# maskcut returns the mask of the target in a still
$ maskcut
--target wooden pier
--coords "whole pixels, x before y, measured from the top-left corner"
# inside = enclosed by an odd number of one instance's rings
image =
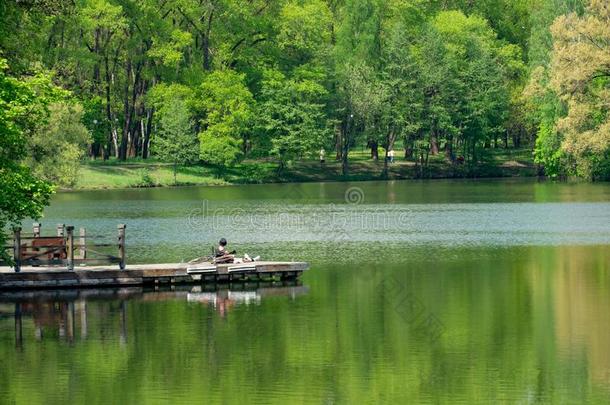
[[[127,264],[126,256],[126,224],[117,225],[118,233],[114,242],[99,241],[100,237],[88,235],[84,228],[80,228],[77,241],[74,234],[75,226],[57,225],[55,235],[41,236],[41,223],[34,223],[32,235],[23,234],[21,228],[14,228],[12,245],[3,247],[12,253],[11,262],[0,264],[0,290],[47,288],[73,288],[86,287],[168,285],[196,283],[224,283],[236,281],[289,280],[298,278],[302,272],[308,269],[308,264],[303,262],[280,262],[262,261],[239,263],[214,263],[208,262],[188,263],[140,264]]]
[[[227,283],[236,281],[285,280],[295,279],[308,269],[308,264],[303,262],[267,262],[262,261],[240,264],[208,264],[193,266],[185,263],[173,264],[150,264],[128,265],[122,270],[114,266],[103,266],[79,267],[69,270],[65,268],[21,266],[20,272],[15,272],[11,267],[0,267],[0,290],[48,288],[79,288],[89,287],[144,286],[167,285],[202,283]]]

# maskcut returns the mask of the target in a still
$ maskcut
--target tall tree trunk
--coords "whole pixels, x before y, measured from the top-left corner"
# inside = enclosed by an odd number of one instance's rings
[[[368,145],[371,150],[371,159],[377,161],[378,159],[378,142],[375,140],[369,140]]]
[[[445,155],[447,160],[453,163],[455,161],[455,157],[453,151],[453,136],[449,135],[445,144]]]
[[[129,134],[130,127],[131,123],[130,110],[130,100],[129,96],[130,84],[132,72],[132,68],[131,59],[126,60],[125,71],[125,82],[123,96],[123,109],[124,119],[123,128],[120,145],[118,156],[120,160],[126,160],[127,154],[127,149]]]
[[[123,135],[121,141],[121,148],[120,159],[123,160],[132,155],[130,150],[136,137],[135,109],[137,102],[138,95],[140,94],[142,84],[141,81],[142,62],[137,63],[134,70],[131,59],[128,59],[126,66],[126,79],[124,91],[124,110],[125,120],[123,128]]]
[[[414,140],[413,136],[409,135],[405,141],[405,159],[409,159],[414,157],[415,140]]]
[[[413,157],[413,149],[411,145],[406,145],[404,151],[404,157],[405,159],[409,159]]]
[[[349,171],[348,163],[349,145],[349,123],[342,125],[341,134],[341,153],[342,173],[343,177],[347,175]]]
[[[523,129],[519,128],[513,132],[513,147],[515,148],[519,148],[521,145],[521,134],[522,130]]]
[[[347,176],[349,172],[349,165],[348,158],[353,128],[353,118],[350,114],[350,117],[346,119],[346,121],[343,126],[342,137],[342,152],[341,156],[342,166],[342,175]]]
[[[141,124],[140,126],[141,118],[145,112],[145,107],[141,104],[137,109],[137,100],[142,98],[145,94],[146,82],[141,79],[141,72],[144,64],[140,63],[137,68],[135,77],[136,83],[134,86],[134,90],[132,94],[132,106],[131,131],[132,135],[130,145],[129,143],[128,157],[135,157],[139,155],[141,140],[143,131],[141,131]]]
[[[150,137],[152,126],[152,122],[154,111],[152,108],[148,108],[146,116],[146,124],[144,132],[142,148],[142,158],[146,160],[149,156],[149,149]]]
[[[113,125],[111,133],[112,135],[112,141],[114,148],[114,154],[115,158],[118,158],[119,157],[119,153],[118,155],[119,150],[118,137],[119,137],[117,127]]]
[[[108,56],[104,54],[105,74],[105,89],[106,107],[106,118],[109,126],[110,132],[108,135],[106,152],[104,157],[104,161],[108,159],[111,153],[112,147],[112,141],[116,146],[115,132],[114,127],[114,123],[112,119],[111,104],[111,77]]]
[[[133,121],[130,140],[127,147],[127,157],[132,158],[137,156],[137,151],[139,142],[140,134],[140,129],[139,120],[134,118]]]
[[[145,137],[146,131],[145,118],[144,118],[146,111],[143,112],[145,113],[141,114],[140,123],[140,134],[139,147],[137,151],[137,156],[142,156],[140,157],[144,158],[144,153]]]
[[[337,161],[341,160],[342,156],[342,148],[343,130],[342,126],[336,126],[335,129],[335,149],[336,153],[335,160]]]
[[[349,144],[346,142],[349,140],[345,139],[346,143],[345,143],[343,147],[341,160],[342,164],[342,174],[343,176],[347,176],[349,172],[348,158],[349,150]]]
[[[100,66],[99,60],[97,57],[99,57],[99,30],[96,30],[94,36],[94,46],[92,51],[96,55],[96,61],[94,65],[93,74],[93,80],[91,84],[92,92],[97,93],[99,92],[100,85],[101,81]]]
[[[388,177],[388,148],[385,148],[384,159],[384,161],[382,173],[382,178],[387,179]]]
[[[438,155],[439,151],[437,133],[436,129],[433,129],[431,133],[430,144],[430,152],[434,157],[434,155]]]
[[[210,42],[209,42],[211,31],[212,24],[214,11],[213,7],[210,11],[207,21],[206,31],[203,35],[202,41],[203,53],[203,66],[204,70],[209,71],[211,67],[210,58],[210,50],[209,48]]]

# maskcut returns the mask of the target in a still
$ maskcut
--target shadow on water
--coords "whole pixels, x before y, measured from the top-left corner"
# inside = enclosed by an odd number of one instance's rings
[[[292,300],[299,296],[308,294],[309,290],[307,286],[303,286],[299,280],[279,281],[242,282],[220,285],[181,286],[162,288],[128,287],[124,288],[11,291],[0,292],[0,319],[13,317],[15,322],[15,347],[20,351],[24,346],[24,341],[29,339],[24,334],[24,322],[31,320],[34,327],[33,337],[37,341],[41,341],[48,337],[71,343],[76,339],[86,340],[90,332],[88,304],[95,303],[97,307],[94,316],[99,317],[101,307],[104,315],[102,325],[107,322],[114,322],[118,325],[119,338],[122,343],[127,341],[128,334],[127,319],[127,301],[138,301],[142,303],[167,302],[172,301],[181,303],[200,304],[212,309],[221,318],[225,318],[230,311],[239,306],[256,306],[270,297],[285,297]]]

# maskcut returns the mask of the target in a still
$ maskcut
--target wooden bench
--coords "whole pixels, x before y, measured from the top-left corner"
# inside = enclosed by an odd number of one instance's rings
[[[39,237],[31,240],[31,243],[25,243],[21,245],[20,260],[22,261],[34,261],[38,260],[42,261],[65,260],[67,257],[66,245],[64,237]]]

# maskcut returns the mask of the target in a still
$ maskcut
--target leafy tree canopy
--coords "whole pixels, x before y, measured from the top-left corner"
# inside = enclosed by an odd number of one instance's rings
[[[38,79],[27,81],[20,80],[7,75],[8,64],[5,59],[0,59],[0,228],[4,229],[8,226],[18,226],[22,220],[28,217],[36,218],[41,216],[44,206],[48,204],[53,188],[50,184],[36,177],[28,167],[21,162],[27,155],[28,140],[27,136],[38,128],[41,121],[44,121],[48,113],[47,107],[49,100],[49,96],[39,91],[52,87],[42,79]],[[5,234],[0,232],[0,246],[5,244]],[[1,254],[5,256],[5,252],[1,249]]]

